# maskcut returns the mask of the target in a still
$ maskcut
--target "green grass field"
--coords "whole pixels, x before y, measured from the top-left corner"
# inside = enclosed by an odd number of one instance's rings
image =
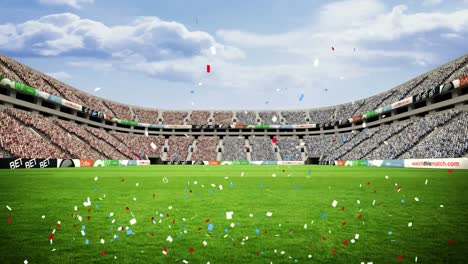
[[[468,172],[455,170],[451,174],[446,170],[300,166],[150,166],[139,167],[9,170],[0,170],[0,220],[1,263],[64,263],[203,263],[288,263],[301,262],[324,263],[414,263],[417,256],[417,263],[468,263]],[[231,220],[226,219],[226,212],[234,212]],[[88,196],[92,206],[83,207]],[[129,227],[129,231],[118,231],[120,226]],[[133,226],[128,222],[134,218],[138,221]],[[49,238],[56,229],[51,245]],[[334,200],[338,201],[337,207],[331,206]],[[167,241],[168,236],[172,236],[173,242]],[[84,225],[85,235],[80,234]],[[60,227],[55,226],[61,220]]]

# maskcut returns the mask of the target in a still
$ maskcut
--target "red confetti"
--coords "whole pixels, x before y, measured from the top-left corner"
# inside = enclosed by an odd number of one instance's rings
[[[174,224],[176,220],[174,218],[172,221],[172,224]]]
[[[129,209],[129,207],[124,208],[128,211]]]
[[[264,230],[264,234],[267,234],[269,232],[266,230]]]
[[[336,254],[337,250],[335,249],[333,249],[332,252],[334,254]]]
[[[323,235],[322,240],[326,240],[326,237],[324,236]]]
[[[207,74],[208,72],[209,74],[211,70],[211,66],[208,64],[206,67]]]
[[[152,222],[154,220],[154,216],[152,216],[151,218]]]
[[[124,182],[126,180],[123,178],[122,177],[121,182]]]
[[[398,261],[401,261],[403,257],[401,255],[399,256],[398,257]]]
[[[378,191],[374,190],[374,194],[375,193]]]
[[[277,141],[278,141],[276,137],[273,137],[272,140],[273,143],[277,143]]]
[[[167,214],[166,213],[166,217],[169,217],[171,215]]]
[[[106,254],[105,251],[102,251],[101,254],[103,256]]]
[[[12,220],[9,216],[7,219],[8,224],[9,222],[10,224]]]
[[[238,244],[234,243],[232,245],[233,247],[237,247],[235,246]]]
[[[76,228],[76,224],[74,224],[73,227]]]
[[[346,246],[348,245],[348,241],[346,240],[344,240],[343,245]]]
[[[92,212],[91,211],[91,208],[88,208],[88,213]]]
[[[397,189],[398,192],[401,188],[401,187],[400,185]]]
[[[335,51],[335,48],[333,47],[331,47],[332,51]]]
[[[167,252],[167,248],[165,247],[163,247],[163,251],[166,252]]]
[[[56,224],[57,227],[60,227],[60,224]]]
[[[202,230],[201,226],[200,228],[199,226],[198,231]]]
[[[344,211],[345,209],[345,207],[342,207],[341,210]]]
[[[259,256],[260,256],[260,252],[257,252],[256,255]]]
[[[285,172],[284,168],[282,171],[283,172]]]
[[[189,250],[190,253],[193,253],[194,252],[194,248],[190,247]]]
[[[52,235],[49,236],[49,241],[53,240],[54,236]]]
[[[449,168],[448,173],[453,173],[453,171],[454,170],[450,169]]]
[[[366,183],[369,185],[370,185],[370,182]]]
[[[155,194],[153,192],[153,200],[155,198]]]
[[[151,235],[152,235],[153,238],[154,236],[154,232],[153,231]]]
[[[87,216],[87,220],[90,220],[91,217],[89,216]]]
[[[346,224],[345,220],[343,223],[342,221],[342,225],[345,226]]]
[[[71,218],[75,217],[74,216],[74,213],[71,213]]]
[[[451,239],[449,240],[448,241],[449,244],[453,244],[454,242],[455,241]]]
[[[190,189],[189,192],[192,193],[192,189]]]
[[[206,219],[205,222],[206,223],[210,222],[210,219]]]
[[[359,214],[358,217],[358,219],[362,219],[362,214]]]

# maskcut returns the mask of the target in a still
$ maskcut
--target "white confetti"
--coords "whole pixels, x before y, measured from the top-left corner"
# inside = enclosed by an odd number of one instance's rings
[[[134,218],[130,220],[130,224],[133,225],[138,221]]]
[[[54,234],[56,230],[54,229],[53,228],[52,234]]]
[[[277,121],[277,117],[275,116],[273,116],[272,121],[275,123]]]
[[[253,214],[249,214],[249,218],[250,216],[251,218],[255,216]],[[442,206],[441,205],[441,207],[442,207]]]
[[[233,211],[229,211],[231,212],[226,212],[226,219],[230,220],[230,218],[231,220],[234,213]]]
[[[211,187],[216,187],[216,184],[213,184],[212,182]]]
[[[6,207],[10,212],[11,210],[11,209],[7,204]]]
[[[236,224],[232,223],[230,224],[231,228],[234,228],[236,226],[234,225]]]
[[[427,185],[428,181],[428,179],[425,180],[425,185]]]
[[[113,217],[114,215],[114,213],[112,212],[110,212],[109,217]]]
[[[95,178],[94,176],[94,180],[97,181],[98,179],[97,175]]]
[[[412,227],[412,222],[409,222],[408,225],[408,227]]]
[[[240,176],[243,177],[244,176],[244,172],[242,172]]]
[[[388,179],[390,177],[387,175],[386,174],[385,179]]]
[[[372,206],[373,205],[374,207],[376,200],[373,200]]]
[[[77,217],[80,222],[82,221],[82,218],[79,214]]]
[[[183,263],[187,264],[190,263],[186,260],[182,260]]]
[[[276,177],[276,174],[272,174],[272,177]]]
[[[114,224],[116,220],[114,218],[111,223]]]
[[[105,244],[105,240],[103,239],[101,239],[100,242],[101,244]]]
[[[171,236],[169,236],[166,238],[166,242],[167,241],[170,243],[172,243],[173,239]]]
[[[136,183],[136,187],[139,187],[139,183]]]
[[[308,258],[312,258],[312,255],[308,255]]]
[[[86,231],[82,230],[81,231],[82,236],[85,236],[85,232]]]
[[[360,200],[355,201],[358,203],[356,204],[360,204]]]
[[[198,86],[202,86],[203,84],[204,83],[200,82],[199,81]]]
[[[74,208],[74,211],[77,211],[78,209],[76,205]]]
[[[441,204],[440,207],[443,208],[445,206]]]
[[[272,212],[267,212],[266,215],[267,217],[271,217],[272,216]]]
[[[418,259],[418,258],[416,255],[415,260],[416,263]]]
[[[212,55],[216,55],[216,49],[213,45],[212,47],[211,45],[210,50],[212,54]]]
[[[90,206],[91,204],[90,198],[88,197],[87,196],[87,201],[86,201],[82,204],[86,207]]]
[[[362,188],[362,184],[360,184],[359,187]]]
[[[332,206],[335,207],[336,207],[338,203],[339,202],[335,200],[332,202]]]
[[[168,206],[168,209],[171,210],[174,208],[172,206]]]
[[[195,180],[194,183],[196,186],[198,183],[198,181]]]
[[[306,224],[304,224],[304,229],[307,229],[308,225]]]
[[[319,60],[317,57],[314,61],[314,67],[318,67],[319,65]]]
[[[26,260],[24,260],[24,264],[28,264],[28,261]]]
[[[99,87],[97,87],[93,90],[96,92],[102,89]]]
[[[46,216],[44,215],[42,215],[42,219],[45,219]]]
[[[414,200],[418,202],[419,202],[419,198],[417,197],[415,197]]]
[[[167,178],[168,177],[163,177],[162,181],[164,182],[162,183],[168,183],[169,182]]]
[[[134,196],[133,199],[135,202],[137,200]]]
[[[205,241],[203,241],[203,245],[206,247],[207,246],[207,242]]]
[[[351,243],[355,244],[354,243],[356,242],[355,239],[351,239]]]
[[[223,190],[223,186],[221,185],[219,185],[218,188],[221,192]]]
[[[355,234],[355,239],[358,240],[359,238],[359,234]]]
[[[167,253],[164,249],[162,252],[165,256]]]

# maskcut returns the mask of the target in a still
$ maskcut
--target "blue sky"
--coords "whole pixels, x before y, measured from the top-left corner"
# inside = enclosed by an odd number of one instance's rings
[[[468,0],[443,1],[439,0],[382,1],[376,0],[330,1],[287,0],[225,1],[204,0],[194,1],[172,0],[168,1],[52,0],[2,0],[3,11],[0,20],[0,52],[94,95],[129,104],[166,109],[287,109],[314,108],[349,102],[382,92],[468,52]],[[211,64],[212,72],[206,73],[206,64]],[[302,93],[305,99],[298,100]]]

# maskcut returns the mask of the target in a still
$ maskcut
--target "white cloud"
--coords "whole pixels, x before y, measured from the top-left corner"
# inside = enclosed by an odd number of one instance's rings
[[[71,7],[77,9],[81,9],[83,4],[93,4],[94,2],[94,0],[39,0],[37,1],[41,4],[48,5],[62,5]]]
[[[62,80],[69,79],[72,77],[69,73],[63,71],[59,71],[59,72],[46,73],[46,74],[55,78],[58,79]]]

